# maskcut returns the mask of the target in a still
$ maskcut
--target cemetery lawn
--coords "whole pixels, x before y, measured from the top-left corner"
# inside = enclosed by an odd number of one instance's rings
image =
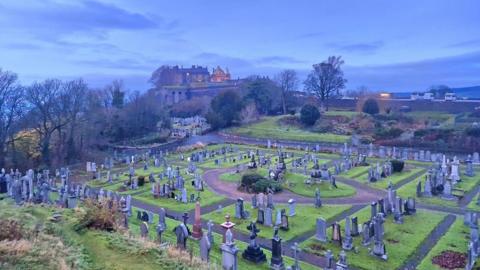
[[[323,114],[327,116],[341,116],[350,118],[350,119],[360,114],[362,114],[361,113],[354,111],[350,111],[334,110],[330,110],[323,113]]]
[[[287,231],[279,230],[279,235],[284,241],[288,241],[295,237],[299,236],[305,233],[315,230],[316,220],[319,217],[329,220],[337,216],[352,207],[348,205],[323,205],[322,207],[318,208],[309,205],[297,204],[296,209],[296,215],[292,217],[288,217],[289,225],[289,230]],[[257,209],[252,209],[251,203],[244,202],[244,206],[246,211],[250,212],[250,219],[246,219],[244,220],[235,218],[235,204],[233,204],[223,208],[221,212],[214,211],[201,217],[205,220],[212,220],[216,225],[225,222],[225,215],[229,214],[232,222],[236,224],[234,229],[249,235],[247,227],[250,223],[250,221],[255,221],[257,218]],[[262,238],[269,239],[273,238],[273,227],[264,226],[260,224],[257,224],[257,228],[261,231],[257,234]],[[276,204],[275,208],[272,212],[272,222],[275,222],[277,209],[286,209],[287,216],[289,212],[289,206],[285,204]]]
[[[396,184],[425,170],[424,168],[412,167],[408,168],[406,167],[402,172],[398,173],[394,173],[390,176],[386,178],[382,178],[382,179],[376,182],[372,183],[369,182],[368,177],[368,173],[364,174],[361,176],[355,179],[361,182],[366,183],[376,188],[381,189],[386,189],[391,181],[392,185]]]
[[[368,249],[361,245],[362,237],[358,236],[353,238],[354,247],[358,247],[359,253],[357,254],[352,251],[347,252],[347,259],[350,265],[358,269],[373,270],[396,269],[400,268],[414,253],[420,245],[428,236],[431,231],[442,221],[445,216],[444,214],[417,209],[416,215],[412,216],[404,216],[404,224],[397,224],[393,222],[393,216],[389,215],[386,220],[385,227],[384,244],[385,242],[388,258],[387,262],[370,255]],[[339,245],[331,242],[327,243],[323,243],[312,237],[300,245],[305,252],[319,255],[323,255],[328,248],[335,254],[339,253],[341,249]],[[359,225],[368,220],[370,216],[370,206],[364,208],[351,217],[357,216]],[[331,240],[332,231],[330,226],[327,231],[327,234]],[[345,221],[341,221],[342,232],[344,232],[344,225]],[[373,239],[371,246],[373,248]]]
[[[439,240],[436,244],[430,251],[427,255],[417,267],[418,270],[440,270],[444,269],[437,265],[432,263],[432,259],[436,256],[447,250],[454,251],[462,253],[466,253],[470,237],[469,228],[463,224],[463,219],[458,217],[449,229]]]
[[[423,175],[399,188],[397,191],[398,196],[405,198],[410,197],[415,197],[417,201],[430,204],[446,206],[454,207],[458,207],[458,204],[456,200],[446,200],[441,198],[437,196],[427,197],[422,196],[420,198],[416,196],[416,187],[419,181],[421,181],[423,191],[425,180],[425,173]],[[477,171],[474,177],[468,177],[462,174],[461,177],[462,181],[457,184],[452,190],[452,194],[460,196],[474,189],[480,182],[480,175]],[[480,211],[480,207],[476,208],[475,206],[476,199],[475,195],[474,198],[467,207],[471,209]]]
[[[337,188],[332,187],[328,181],[324,181],[320,184],[314,184],[308,185],[303,182],[308,178],[303,175],[295,174],[290,174],[293,176],[289,176],[290,173],[287,173],[287,177],[288,183],[283,185],[284,188],[292,192],[303,196],[310,197],[315,197],[315,191],[318,187],[322,198],[327,198],[348,197],[356,195],[356,189],[349,185],[336,181]]]
[[[333,134],[331,133],[319,133],[308,131],[292,125],[283,125],[279,123],[279,120],[286,116],[276,116],[272,117],[265,117],[258,122],[225,130],[226,133],[231,133],[236,135],[259,138],[266,139],[272,139],[300,141],[319,142],[327,142],[340,143],[347,142],[350,138],[350,136]]]
[[[471,201],[467,206],[468,209],[480,212],[480,206],[476,204],[477,202],[478,195],[476,196],[474,196]]]
[[[267,257],[267,263],[257,265],[243,259],[241,253],[248,247],[248,243],[243,242],[236,240],[236,245],[239,250],[238,257],[238,269],[256,269],[269,270],[269,264],[271,257],[271,252],[265,249],[262,249]],[[214,243],[212,246],[210,253],[210,263],[218,265],[217,269],[221,269],[221,264],[222,256],[220,248],[222,242],[223,236],[220,234],[213,232],[214,238]],[[172,230],[180,223],[177,221],[167,218],[166,220],[167,228],[162,237],[162,242],[168,242],[174,245],[176,244],[176,237]],[[140,221],[136,219],[135,215],[129,218],[129,229],[136,235],[140,235]],[[194,255],[199,256],[200,253],[199,242],[188,238],[187,243],[188,249],[192,250]],[[151,225],[150,224],[149,237],[151,241],[157,240],[155,228],[156,223]],[[301,269],[312,270],[319,268],[303,262],[300,262]],[[294,260],[292,258],[284,256],[283,258],[286,265],[293,265]],[[134,208],[131,210],[135,213],[138,208]],[[158,221],[158,216],[155,216],[155,220]],[[202,231],[206,234],[206,229]],[[191,224],[188,228],[192,229]],[[215,267],[211,266],[214,270]],[[189,217],[192,219],[195,217]]]
[[[359,166],[357,167],[351,168],[350,170],[340,173],[339,176],[350,179],[353,179],[365,174],[366,172],[367,174],[370,167],[368,166]]]
[[[154,198],[150,191],[151,187],[148,191],[140,194],[132,195],[133,198],[145,203],[165,208],[166,209],[177,212],[187,212],[193,210],[195,207],[195,203],[186,203],[178,202],[174,199],[166,198]],[[200,191],[200,203],[203,207],[218,203],[225,199],[225,197],[214,193],[208,189],[206,183],[204,183],[204,191]],[[187,196],[190,200],[190,194],[194,193],[196,198],[198,192],[191,185],[189,180],[185,180],[185,186],[187,190]],[[176,193],[180,196],[180,193],[177,189]]]

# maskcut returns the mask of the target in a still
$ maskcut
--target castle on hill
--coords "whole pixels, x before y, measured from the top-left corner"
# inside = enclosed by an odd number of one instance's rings
[[[183,66],[179,67],[178,65],[174,66],[166,66],[164,65],[157,69],[152,75],[151,82],[158,87],[166,86],[185,85],[203,83],[219,83],[226,82],[231,80],[231,75],[227,67],[224,71],[219,65],[217,68],[213,68],[212,72],[210,73],[207,67],[193,65],[190,67],[184,68]]]

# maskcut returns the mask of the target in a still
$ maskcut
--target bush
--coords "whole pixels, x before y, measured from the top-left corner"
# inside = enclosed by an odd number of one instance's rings
[[[367,99],[363,105],[362,111],[365,113],[372,115],[378,114],[379,112],[379,107],[378,103],[375,99],[369,98],[371,99]]]
[[[207,113],[206,117],[207,121],[211,126],[213,130],[215,130],[223,128],[227,126],[227,123],[225,119],[219,114],[212,111],[211,111]]]
[[[474,137],[480,137],[480,127],[470,127],[466,129],[465,132],[466,135]]]
[[[22,225],[17,221],[15,220],[6,219],[2,219],[1,221],[0,219],[0,241],[7,240],[11,241],[15,240],[19,240],[23,237],[22,233],[23,229]]]
[[[308,126],[312,126],[320,117],[320,113],[316,106],[309,104],[307,104],[303,106],[300,112],[300,119],[303,124]]]
[[[138,179],[138,185],[139,187],[144,186],[145,182],[145,176],[138,176],[137,181]]]
[[[381,128],[375,131],[375,137],[378,139],[393,139],[399,137],[403,132],[403,130],[398,128],[394,128],[386,129]]]
[[[405,165],[404,161],[398,160],[392,160],[391,162],[392,166],[392,170],[394,173],[397,172],[402,172],[404,168],[404,163]]]
[[[85,210],[86,210],[83,214],[79,219],[78,223],[74,225],[74,230],[79,231],[83,230],[85,228],[90,228],[109,231],[115,231],[119,227],[118,225],[121,219],[120,213],[118,209],[118,205],[114,203],[110,207],[109,203],[105,202],[99,202],[88,199],[84,202]]]
[[[265,192],[270,188],[274,193],[282,191],[282,187],[281,186],[278,182],[266,179],[262,179],[258,181],[253,185],[253,187],[254,191],[258,193],[261,192]]]
[[[253,186],[256,182],[261,180],[265,179],[264,177],[258,174],[244,174],[242,177],[241,182],[242,186],[249,187]]]

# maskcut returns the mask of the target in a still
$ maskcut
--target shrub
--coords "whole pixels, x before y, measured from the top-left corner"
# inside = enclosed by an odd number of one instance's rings
[[[227,126],[227,123],[225,119],[219,114],[212,111],[211,111],[207,113],[206,117],[207,121],[211,126],[213,130],[215,130],[223,128]]]
[[[393,139],[399,137],[403,132],[403,130],[398,128],[394,128],[386,129],[381,128],[375,131],[375,137],[378,139]]]
[[[466,129],[465,132],[466,135],[474,137],[480,137],[480,127],[470,127]]]
[[[300,119],[303,124],[308,126],[312,126],[320,117],[320,113],[316,106],[309,104],[307,104],[303,106],[300,112]]]
[[[398,160],[392,160],[391,162],[392,166],[392,170],[394,173],[397,172],[402,172],[404,168],[404,161]]]
[[[369,98],[371,99],[367,99],[363,105],[362,111],[365,113],[372,115],[378,114],[379,112],[379,107],[378,103],[375,99]]]
[[[3,220],[4,219],[0,220],[0,241],[7,240],[11,241],[16,240],[20,240],[22,237],[22,230],[23,230],[22,226],[18,221],[14,220],[7,219]]]
[[[108,202],[98,202],[91,200],[87,200],[84,202],[85,210],[86,210],[80,218],[78,222],[74,227],[75,231],[79,231],[85,228],[90,228],[109,231],[114,231],[118,228],[117,224],[121,221],[120,213],[118,209],[118,204],[112,203],[111,208]]]
[[[282,187],[281,186],[278,182],[266,179],[262,179],[258,181],[253,185],[253,187],[254,191],[258,193],[261,192],[266,192],[270,187],[274,193],[282,191]]]
[[[244,174],[242,177],[241,182],[242,186],[249,187],[253,186],[256,182],[260,180],[265,179],[264,177],[258,174]]]
[[[138,179],[138,185],[139,187],[144,186],[145,182],[145,176],[138,176],[137,181]]]

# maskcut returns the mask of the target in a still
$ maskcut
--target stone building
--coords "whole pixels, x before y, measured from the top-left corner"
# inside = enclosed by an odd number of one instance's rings
[[[225,72],[224,70],[218,66],[213,70],[211,75],[207,67],[193,65],[187,68],[176,66],[168,66],[164,65],[159,68],[153,72],[151,79],[152,83],[157,87],[179,85],[185,85],[203,83],[217,83],[229,81],[231,80],[231,76],[227,68]]]

